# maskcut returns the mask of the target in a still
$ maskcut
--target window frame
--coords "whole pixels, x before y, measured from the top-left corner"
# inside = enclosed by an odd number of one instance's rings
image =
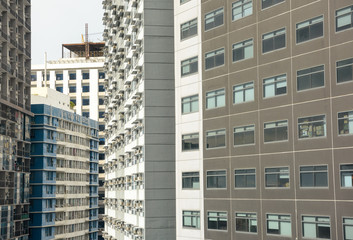
[[[347,238],[346,233],[346,226],[349,227],[353,229],[353,217],[351,216],[349,217],[342,217],[342,221],[343,235],[344,239],[347,239]],[[345,223],[345,220],[349,220],[352,222],[348,223]],[[351,238],[347,240],[349,240],[353,239],[353,238]]]
[[[331,239],[332,234],[331,231],[331,221],[330,216],[321,216],[305,215],[301,215],[301,219],[302,235],[303,238],[310,238],[312,237],[307,237],[303,234],[305,234],[304,227],[305,222],[306,222],[310,224],[314,224],[315,226],[315,232],[316,238],[323,239]],[[329,238],[322,238],[318,237],[318,228],[317,228],[320,223],[320,225],[327,224],[327,222],[319,222],[317,219],[319,218],[328,218],[329,222],[330,236]],[[315,220],[314,222],[310,221],[305,221],[304,218],[305,217],[310,217],[315,218]]]
[[[336,84],[340,84],[351,83],[353,80],[353,56],[352,58],[348,58],[337,61],[336,62]],[[341,81],[339,83],[338,78],[338,69],[341,68],[341,69],[345,67],[347,67],[350,66],[351,73],[352,79]],[[344,64],[343,66],[339,66],[337,65],[343,62],[346,62],[344,61],[349,61],[352,63],[346,64]]]
[[[233,127],[233,145],[234,147],[238,147],[245,146],[254,145],[256,144],[255,131],[255,124],[253,124],[251,125],[239,126]],[[244,134],[249,132],[253,132],[253,142],[251,143],[236,144],[235,141],[236,128],[237,129],[242,129],[243,131],[237,133],[242,133]],[[247,130],[248,128],[251,129],[252,127],[252,131]]]
[[[337,132],[339,137],[342,136],[348,136],[353,135],[353,110],[347,110],[349,111],[339,112],[337,114]],[[340,133],[340,131],[347,131],[346,127],[345,126],[345,121],[349,122],[348,123],[348,133]],[[340,117],[340,114],[346,114],[349,116],[345,117]],[[340,123],[343,121],[344,126],[343,124],[342,129],[340,127]],[[350,121],[352,125],[352,129],[349,128],[350,123]]]
[[[282,120],[278,120],[270,122],[264,122],[263,127],[263,140],[264,144],[274,143],[283,142],[289,141],[289,131],[288,127],[289,127],[288,119],[280,119]],[[282,125],[277,125],[283,123],[286,122],[287,134],[287,138],[285,139],[277,139],[278,132],[278,128],[282,128]],[[275,129],[275,139],[276,140],[266,141],[265,135],[266,137],[265,130],[268,129]],[[266,125],[270,125],[271,124],[275,124],[275,127],[270,127],[266,128]]]
[[[296,88],[297,92],[302,92],[317,89],[321,88],[325,88],[325,64],[320,65],[312,66],[308,68],[304,68],[296,71]],[[299,81],[298,81],[300,77],[307,77],[305,76],[310,76],[310,88],[306,88],[299,90]],[[313,79],[313,75],[317,74],[321,74],[319,73],[323,73],[323,85],[321,86],[316,87],[312,87],[313,83],[311,82],[315,81]],[[323,67],[323,69],[314,71],[312,70],[314,69],[321,68],[319,67]],[[304,71],[309,71],[311,72],[303,73],[299,73]]]
[[[257,188],[256,179],[256,168],[238,168],[234,169],[234,189],[237,190],[241,190],[250,189],[252,190]],[[238,176],[243,176],[245,177],[246,185],[245,187],[237,187],[236,181],[236,177]],[[254,178],[254,186],[249,186],[247,178],[249,176],[253,176]],[[250,170],[254,170],[254,172],[251,172],[239,173],[237,175],[236,171],[245,171],[243,170],[247,171]]]
[[[206,150],[215,149],[226,148],[227,144],[227,140],[226,135],[227,137],[226,130],[227,129],[223,128],[221,129],[215,129],[206,131],[205,138],[206,136]],[[225,142],[224,146],[214,147],[209,148],[207,142],[208,144],[207,138],[210,137],[206,135],[211,132],[216,132],[216,133],[215,135],[211,135],[211,137],[216,136],[216,137],[220,135],[216,135],[218,134],[217,133],[221,131],[224,131],[224,139],[225,137],[224,144]],[[219,134],[221,135],[223,134]]]
[[[205,71],[211,70],[215,68],[221,67],[225,65],[225,49],[226,48],[222,47],[221,48],[211,51],[205,53]],[[222,56],[223,54],[223,63],[218,65],[216,65],[216,57],[218,56]],[[207,67],[207,59],[209,59],[212,58],[215,60],[213,61],[214,65],[212,67],[208,68]],[[213,55],[208,57],[207,55]]]
[[[280,4],[284,2],[286,1],[284,0],[277,0],[278,2],[272,4],[264,8],[263,5],[264,0],[262,0],[261,3],[261,10],[264,10]],[[273,1],[277,1],[275,0],[270,0]]]
[[[182,210],[182,228],[191,229],[200,229],[201,227],[201,215],[200,211],[194,210]],[[191,218],[191,222],[190,226],[185,226],[184,223],[184,219],[185,217],[189,217]],[[185,215],[185,212],[190,212],[190,214],[189,215]],[[197,222],[195,224],[191,224],[195,221]],[[196,213],[196,215],[193,214]],[[195,227],[192,226],[195,225]],[[198,216],[197,214],[198,212]],[[198,228],[197,226],[198,224]]]
[[[290,173],[290,167],[288,166],[273,166],[269,167],[265,167],[264,170],[264,177],[265,189],[289,189],[291,188]],[[268,186],[267,179],[267,175],[276,175],[274,174],[278,175],[276,178],[278,184],[276,185],[278,186]],[[283,184],[285,184],[286,185],[284,186],[280,186],[280,182],[279,179],[281,179],[280,175],[288,175],[288,182]],[[278,171],[266,172],[267,169],[278,169]],[[286,167],[288,171],[286,172],[281,172],[281,169],[285,169]],[[288,183],[288,186],[286,186],[287,185]]]
[[[194,113],[199,111],[199,95],[197,94],[195,95],[194,95],[183,97],[181,99],[181,111],[182,115],[184,115]],[[184,104],[189,105],[190,109],[190,112],[184,112]],[[192,104],[194,103],[197,102],[197,109],[195,110],[191,110],[193,109],[192,106],[193,106]],[[193,97],[197,97],[197,101],[196,98]],[[188,100],[189,99],[191,100]],[[183,102],[184,101],[186,102]]]
[[[315,189],[319,188],[323,189],[325,188],[329,188],[329,169],[327,164],[323,164],[321,165],[315,164],[317,165],[300,165],[299,168],[299,185],[300,189]],[[319,173],[326,173],[326,176],[327,186],[317,186],[316,181],[316,174]],[[306,173],[312,174],[313,181],[313,185],[311,186],[303,186],[302,175],[303,174],[305,174]],[[316,170],[315,167],[324,167],[324,166],[326,167],[326,171],[324,170]],[[303,170],[301,169],[305,167],[314,167],[314,169],[312,170]]]
[[[306,116],[298,118],[297,117],[298,135],[298,140],[314,139],[321,138],[325,138],[327,137],[327,133],[326,114],[321,114],[323,115]],[[300,125],[308,125],[307,129],[308,128],[309,129],[310,124],[315,123],[318,122],[323,122],[323,129],[324,135],[322,136],[309,136],[310,134],[308,130],[307,137],[301,137],[300,130],[301,132]],[[299,123],[299,120],[306,119],[314,118],[316,117],[323,117],[323,120],[317,121],[309,121],[301,123]],[[314,132],[314,130],[311,131]],[[315,132],[317,131],[316,129]]]
[[[352,27],[353,29],[353,5],[349,5],[351,6],[346,6],[342,8],[335,10],[335,31],[336,33],[339,32],[351,29]],[[340,11],[347,9],[348,9],[351,8],[350,10],[352,11],[342,14],[345,15],[351,15],[351,22],[349,27],[345,27],[342,29],[338,29],[338,18],[337,13]],[[342,16],[341,14],[340,16]]]
[[[253,38],[251,38],[246,40],[232,44],[232,63],[235,63],[247,60],[254,58],[254,42]],[[245,57],[245,49],[248,47],[252,47],[252,53],[251,57]],[[235,52],[237,50],[241,50],[243,58],[236,60],[234,59],[236,55]],[[237,45],[241,46],[235,48],[235,46],[239,46]]]
[[[189,39],[198,35],[198,18],[194,18],[192,19],[187,21],[180,24],[180,41],[183,41]],[[192,35],[190,35],[184,36],[183,32],[186,32],[184,31],[191,32]],[[196,33],[192,33],[189,29],[194,30],[195,27],[196,29]],[[195,23],[197,24],[194,24]],[[187,25],[189,26],[186,26]]]
[[[194,56],[194,57],[189,58],[181,61],[181,77],[185,77],[190,75],[197,74],[198,72],[198,56]],[[183,67],[188,66],[189,66],[190,71],[193,68],[190,66],[195,66],[192,64],[195,64],[196,63],[196,67],[196,71],[193,72],[189,71],[188,73],[184,73],[183,75]],[[196,62],[193,60],[197,59],[196,60]],[[185,62],[188,62],[186,65]]]
[[[182,172],[182,190],[200,190],[200,172],[198,171],[190,171],[186,172]],[[198,186],[197,188],[191,187],[192,188],[184,187],[184,179],[190,179],[188,178],[192,179],[190,180],[193,186],[194,184],[192,183],[194,183],[193,179],[196,178],[198,178]],[[192,174],[193,173],[198,173],[194,175],[183,176],[184,173]]]
[[[263,89],[262,93],[263,99],[265,99],[272,98],[280,96],[284,96],[288,94],[287,74],[286,73],[278,75],[269,77],[262,79],[262,85]],[[268,96],[266,96],[265,92],[265,87],[270,85],[273,85],[274,89],[274,95]],[[277,93],[278,89],[282,89],[276,85],[280,84],[282,83],[285,82],[285,93]],[[272,80],[273,78],[273,82],[265,83],[265,81],[267,81]],[[283,76],[286,79],[284,80],[283,81]]]
[[[267,213],[266,216],[266,235],[270,235],[286,237],[292,237],[292,219],[291,214],[285,213],[284,214],[280,213]],[[281,234],[281,223],[284,222],[291,224],[290,225],[290,235],[285,235]],[[276,222],[277,222],[279,231],[279,233],[269,233],[269,221]],[[270,219],[269,216],[277,216],[277,219]],[[282,219],[280,218],[282,217],[286,217],[287,219]],[[288,221],[288,217],[289,219]]]
[[[286,40],[287,42],[287,36],[286,27],[285,27],[273,31],[262,34],[262,54],[265,54],[273,52],[279,50],[285,49],[287,45]],[[275,48],[275,38],[280,36],[283,35],[284,35],[284,46],[282,47]],[[272,46],[273,44],[273,49],[265,51],[264,50],[264,40],[265,40],[272,38],[273,40]],[[272,37],[264,38],[269,35],[273,35]],[[284,33],[281,32],[285,31],[284,32]]]
[[[226,92],[225,88],[221,88],[219,89],[211,90],[206,92],[205,95],[205,109],[208,110],[215,109],[223,107],[227,106],[226,105]],[[214,98],[215,103],[215,107],[210,108],[209,106],[208,108],[208,99],[212,99],[210,98]],[[223,94],[224,100],[224,105],[218,106],[218,101],[217,99],[222,96]],[[206,95],[213,93],[212,95],[208,96]]]
[[[340,188],[343,189],[353,189],[353,164],[351,163],[341,163],[340,166],[339,171],[340,171],[339,175],[340,179]],[[348,173],[352,174],[347,176],[351,176],[351,186],[343,186],[343,179],[344,179],[342,174],[344,173]],[[343,166],[351,166],[351,169],[342,169]]]
[[[235,212],[235,231],[241,233],[257,234],[258,232],[258,226],[257,213],[251,212]],[[237,226],[237,219],[245,220],[248,223],[244,224],[247,225],[249,231],[246,231],[238,230]],[[254,225],[251,225],[251,221],[254,221],[255,219],[256,225],[256,232],[251,231],[251,227]],[[244,214],[247,216],[237,216],[237,214]]]
[[[240,0],[232,2],[231,11],[232,18],[232,22],[234,22],[241,19],[246,17],[249,16],[253,15],[253,1],[251,0]],[[236,7],[240,7],[241,9],[241,15],[243,15],[239,18],[236,18],[235,20],[234,15],[234,10]],[[251,3],[251,14],[245,15],[244,6],[245,5],[249,3],[250,1]],[[239,6],[234,7],[235,4],[239,2],[241,2]]]
[[[324,15],[319,15],[321,16],[314,17],[298,23],[296,23],[296,45],[297,45],[310,41],[320,38],[323,38],[324,34],[325,34],[324,29]],[[322,23],[322,35],[317,37],[310,38],[310,34],[311,28],[312,27],[317,24],[320,24],[318,23]],[[309,39],[298,42],[298,30],[302,30],[302,29],[306,28],[309,27]],[[306,26],[298,28],[298,25],[306,23],[309,22]],[[314,21],[321,18],[321,21],[319,22],[311,23]]]
[[[239,84],[232,86],[233,90],[233,105],[246,103],[250,102],[254,102],[255,100],[255,91],[254,93],[255,88],[254,81],[250,81],[252,82],[248,82],[240,84]],[[235,97],[236,92],[242,92],[243,98],[243,100],[246,99],[246,94],[245,94],[248,89],[252,89],[253,96],[252,100],[247,100],[240,102],[235,102],[236,97]],[[234,88],[242,86],[242,89],[237,90]],[[247,87],[247,85],[251,85],[251,87]]]
[[[206,189],[209,190],[226,190],[228,186],[227,185],[227,170],[225,169],[213,169],[211,170],[206,170]],[[217,187],[209,187],[208,184],[208,177],[217,177]],[[225,177],[225,187],[219,187],[219,182],[218,178],[220,177]],[[221,174],[221,173],[214,175],[208,175],[209,172],[221,172],[219,171],[226,172]]]
[[[222,8],[219,8],[215,10],[209,12],[204,15],[204,32],[205,32],[209,31],[213,29],[221,26],[224,25],[224,7],[220,7]],[[213,23],[215,23],[215,19],[218,15],[222,14],[222,23],[218,25],[215,25],[215,24],[211,27],[207,29],[206,28],[207,24],[206,23],[207,20],[213,18]],[[207,15],[210,15],[213,14],[213,16],[207,18]],[[217,14],[218,11],[222,11],[222,12]]]
[[[212,210],[208,210],[207,213],[207,230],[212,231],[219,231],[228,232],[228,211]],[[223,213],[224,214],[225,212],[226,216],[225,215],[226,219],[226,229],[219,229],[217,226],[217,229],[209,228],[209,218],[217,218],[217,225],[219,225],[218,223],[220,218],[224,218],[224,216],[222,216],[218,215]],[[209,213],[217,213],[217,216],[210,216]]]
[[[198,151],[199,150],[200,142],[199,143],[200,139],[199,134],[198,132],[196,132],[192,133],[182,134],[181,138],[182,142],[182,152]],[[193,140],[196,139],[194,136],[196,136],[197,134],[197,148],[187,149],[184,148],[184,140],[188,140],[189,139]],[[190,136],[195,138],[192,138],[184,139],[184,137],[188,137],[186,136]]]

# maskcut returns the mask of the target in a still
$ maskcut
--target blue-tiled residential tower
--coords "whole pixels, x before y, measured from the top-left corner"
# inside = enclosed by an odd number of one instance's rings
[[[34,114],[31,131],[32,150],[31,155],[31,173],[30,184],[31,188],[30,203],[30,239],[36,240],[43,239],[68,239],[72,240],[97,239],[98,223],[98,122],[81,116],[75,113],[44,104],[32,104],[32,110]]]

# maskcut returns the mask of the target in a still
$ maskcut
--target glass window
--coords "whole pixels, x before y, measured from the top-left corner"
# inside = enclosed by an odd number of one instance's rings
[[[192,134],[182,135],[182,151],[194,150],[198,150],[199,148],[199,134],[197,133]]]
[[[286,31],[283,27],[283,29],[277,30],[276,31],[265,34],[262,37],[262,52],[264,53],[272,51],[277,49],[284,48],[286,44]]]
[[[182,189],[198,189],[200,188],[199,177],[199,172],[183,172],[182,175]]]
[[[86,85],[82,86],[82,92],[85,92],[83,93],[88,92],[90,91],[90,86],[89,85]]]
[[[105,92],[105,90],[104,85],[99,85],[99,92]]]
[[[105,129],[105,125],[99,125],[99,131],[104,131]]]
[[[104,145],[105,143],[105,138],[99,138],[99,145]]]
[[[255,213],[236,213],[235,216],[236,227],[236,231],[253,233],[257,233],[257,214]]]
[[[181,61],[181,75],[182,77],[185,76],[198,72],[198,58],[197,56],[195,57]]]
[[[298,91],[315,88],[324,86],[324,64],[320,66],[312,67],[310,68],[297,71],[297,89]]]
[[[330,218],[328,217],[305,216],[304,216],[302,216],[302,231],[303,237],[308,238],[317,238],[330,239]]]
[[[328,173],[327,166],[301,166],[300,169],[300,186],[303,187],[327,187],[328,185]]]
[[[63,87],[56,87],[56,91],[63,93]]]
[[[56,80],[63,80],[63,73],[56,73]]]
[[[343,218],[343,222],[344,236],[344,240],[353,240],[353,218]]]
[[[289,188],[289,168],[287,167],[278,167],[276,168],[265,168],[265,182],[266,182],[265,186],[271,188]]]
[[[82,105],[85,106],[89,105],[90,103],[89,99],[82,99]]]
[[[219,170],[215,171],[207,171],[207,188],[210,189],[215,188],[219,188],[226,189],[226,170]]]
[[[291,236],[291,219],[290,215],[283,215],[271,214],[267,214],[267,234],[274,234],[284,236]]]
[[[242,84],[233,86],[233,103],[236,104],[245,102],[254,101],[254,83],[252,82]]]
[[[90,115],[89,112],[82,112],[82,116],[85,117],[89,118]]]
[[[182,114],[192,113],[193,112],[197,112],[198,110],[198,95],[195,95],[193,96],[182,98]]]
[[[72,93],[76,93],[76,86],[69,86],[69,92]]]
[[[255,169],[236,169],[235,172],[235,188],[255,188],[256,186],[256,174]]]
[[[235,62],[246,59],[253,58],[253,51],[254,53],[253,44],[253,39],[250,39],[239,43],[233,44],[233,62]]]
[[[288,121],[286,120],[282,121],[281,121],[266,123],[264,125],[264,142],[270,142],[279,141],[283,141],[288,140]]]
[[[69,73],[69,80],[76,80],[76,73]]]
[[[220,129],[222,130],[218,130],[210,131],[206,132],[206,148],[208,149],[221,147],[225,147],[226,145],[225,140],[226,134],[225,129]]]
[[[103,105],[104,103],[104,99],[103,98],[99,98],[99,105]]]
[[[326,136],[326,123],[324,114],[319,116],[316,116],[301,118],[298,119],[298,124],[299,138],[310,138]]]
[[[105,113],[106,112],[100,111],[99,114],[99,118],[104,118],[105,116],[104,117]]]
[[[86,80],[90,78],[90,76],[89,72],[83,72],[82,75],[82,79]]]
[[[32,73],[34,74],[31,74],[31,81],[36,81],[37,80],[37,76],[36,73]]]
[[[186,3],[187,2],[191,0],[180,0],[180,4]]]
[[[206,31],[219,26],[222,25],[223,25],[224,9],[225,8],[220,8],[205,15],[205,31]]]
[[[321,16],[296,24],[296,43],[300,43],[323,36],[323,16]]]
[[[254,136],[255,126],[253,125],[248,125],[250,126],[246,126],[238,127],[234,128],[234,145],[237,146],[250,144],[254,144]]]
[[[337,83],[347,82],[348,81],[352,81],[353,79],[353,58],[349,59],[348,59],[336,62],[337,79]]]
[[[263,80],[263,96],[264,98],[277,96],[279,95],[286,94],[287,87],[286,74],[284,74],[282,75],[276,76],[264,79]]]
[[[350,112],[344,112],[338,113],[338,130],[339,130],[338,134],[341,135],[349,134],[353,134],[353,111],[348,111]]]
[[[211,69],[218,66],[224,65],[224,48],[222,48],[211,52],[209,52],[205,54],[205,68],[206,70]]]
[[[341,185],[341,187],[350,188],[352,188],[353,186],[353,164],[345,164],[340,166]]]
[[[270,7],[274,5],[285,1],[286,0],[262,0],[262,9],[264,9]]]
[[[252,0],[241,0],[232,3],[232,20],[234,21],[250,15],[252,15],[253,9]]]
[[[99,75],[99,79],[104,79],[105,77],[105,73],[103,72],[99,72],[98,75]]]
[[[207,215],[208,229],[211,230],[227,230],[227,212],[208,212]]]
[[[353,5],[351,6],[340,9],[336,11],[336,31],[340,31],[351,28],[353,27]]]
[[[181,32],[181,40],[197,35],[197,18],[194,19],[185,23],[181,24],[180,28]]]
[[[183,227],[191,228],[200,229],[200,211],[183,211]]]
[[[206,92],[206,109],[210,109],[214,108],[221,107],[225,106],[225,89],[220,89],[218,90],[217,90]]]

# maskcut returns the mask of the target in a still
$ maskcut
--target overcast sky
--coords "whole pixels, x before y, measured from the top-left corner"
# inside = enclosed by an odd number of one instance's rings
[[[89,41],[97,42],[98,41],[102,41],[102,34],[103,30],[102,19],[103,12],[102,5],[102,0],[32,0],[32,19],[31,23],[32,37],[32,46],[31,50],[32,60],[32,64],[39,64],[44,63],[44,53],[46,50],[48,60],[55,60],[61,58],[61,45],[71,43],[81,43],[81,34],[84,34],[85,30],[85,23],[88,23],[88,32],[92,34],[89,37]]]

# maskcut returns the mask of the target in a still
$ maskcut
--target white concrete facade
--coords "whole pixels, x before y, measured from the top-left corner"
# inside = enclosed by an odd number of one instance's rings
[[[181,240],[204,239],[203,194],[203,154],[202,111],[202,80],[201,71],[202,67],[201,46],[201,12],[201,0],[195,0],[185,1],[182,4],[180,0],[174,0],[175,48],[175,99],[176,107],[175,111],[176,121],[176,228],[177,234],[176,239]],[[198,35],[193,37],[181,40],[181,24],[197,18],[197,29]],[[189,189],[183,189],[182,177],[184,173],[199,172],[199,188]],[[198,149],[188,150],[189,151],[182,150],[182,136],[188,134],[194,134],[199,133],[199,145]],[[182,76],[181,71],[181,62],[194,57],[198,57],[198,71],[189,75]],[[198,95],[198,110],[190,113],[182,114],[182,98],[193,96]],[[186,227],[183,223],[184,219],[183,215],[183,211],[190,211],[199,212],[199,227]]]

